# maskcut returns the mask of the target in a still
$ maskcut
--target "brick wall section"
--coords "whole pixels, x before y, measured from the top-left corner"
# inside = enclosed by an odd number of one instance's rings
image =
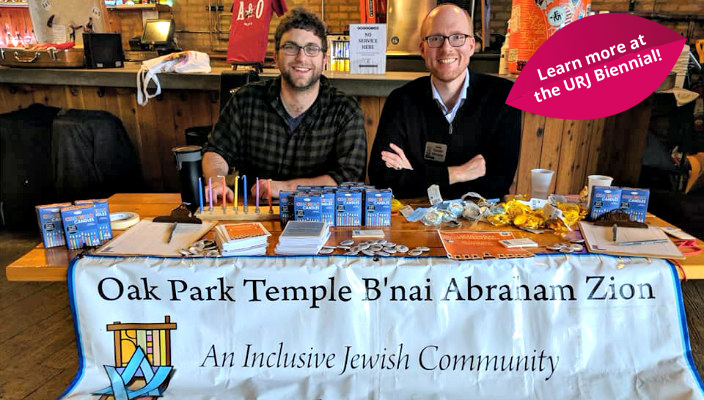
[[[161,13],[160,18],[170,18],[172,14],[176,24],[176,37],[181,47],[185,49],[192,49],[209,53],[225,53],[227,48],[227,42],[231,16],[230,11],[234,1],[212,0],[174,0],[174,5],[171,13]],[[324,19],[328,26],[328,31],[332,33],[341,33],[348,29],[348,24],[360,22],[359,0],[324,0]],[[118,21],[117,25],[123,35],[123,45],[128,48],[128,39],[142,34],[142,24],[141,13],[137,11],[111,11]],[[287,8],[303,7],[316,13],[320,16],[322,11],[322,0],[286,0]],[[279,18],[275,15],[271,20],[269,54],[273,53],[273,39],[275,30],[279,22]],[[205,9],[210,4],[223,6],[226,11],[222,13],[210,12]],[[211,35],[213,44],[211,49]]]
[[[176,22],[176,31],[199,31],[203,33],[185,32],[175,34],[182,48],[223,54],[226,50],[230,18],[229,11],[233,4],[232,0],[174,0],[172,14]],[[324,0],[324,17],[330,33],[341,33],[347,30],[350,23],[359,23],[359,0]],[[704,16],[704,0],[636,0],[635,11],[667,14]],[[490,33],[506,34],[506,23],[510,16],[512,0],[492,0],[490,14]],[[112,11],[113,15],[117,15],[125,47],[130,37],[139,36],[142,31],[141,13],[135,11],[117,12]],[[685,20],[676,21],[656,20],[664,25],[689,38],[692,45],[696,38],[704,38],[704,24],[700,21],[689,22]],[[628,11],[629,0],[593,0],[592,7],[595,10]],[[286,0],[289,9],[301,6],[321,15],[323,0]],[[220,19],[216,18],[218,14],[205,11],[208,4],[223,5],[225,10]],[[269,54],[273,54],[273,35],[279,20],[275,15],[271,20]],[[479,11],[476,11],[475,31],[480,31]],[[162,13],[161,18],[170,18],[170,13]],[[211,49],[211,36],[209,32],[213,32],[212,37],[213,46]]]
[[[690,16],[704,17],[704,1],[700,0],[636,0],[634,10],[636,12],[649,13],[683,17]],[[680,20],[675,20],[653,19],[657,22],[679,33],[688,39],[688,45],[693,46],[696,39],[704,38],[704,21],[687,21],[685,17]],[[592,7],[595,10],[622,11],[628,11],[629,0],[593,0]]]

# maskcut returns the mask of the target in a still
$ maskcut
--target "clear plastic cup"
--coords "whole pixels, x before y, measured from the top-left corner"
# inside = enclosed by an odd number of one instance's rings
[[[531,198],[547,199],[550,190],[551,182],[553,177],[554,171],[545,169],[531,169]]]

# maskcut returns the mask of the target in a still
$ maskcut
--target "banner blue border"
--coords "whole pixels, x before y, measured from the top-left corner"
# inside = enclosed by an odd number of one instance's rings
[[[128,257],[114,256],[104,256],[86,255],[80,258],[76,257],[71,260],[67,272],[68,295],[74,326],[79,362],[78,372],[68,387],[58,398],[63,398],[77,386],[83,378],[85,371],[84,353],[81,333],[77,313],[75,295],[75,266],[81,258],[106,259],[124,259]],[[682,340],[683,352],[688,364],[691,373],[699,385],[700,393],[704,397],[704,383],[699,374],[694,361],[689,336],[682,290],[677,268],[671,260],[664,260],[668,263],[676,295],[677,307],[680,324],[680,332]],[[266,258],[276,259],[281,258],[300,258],[304,257],[323,258],[329,258],[331,255],[307,255],[285,256],[265,256],[236,256],[218,257],[213,259],[253,258],[257,259]],[[626,257],[603,254],[581,253],[569,253],[569,255],[575,257],[592,256],[619,259],[647,259],[643,257]],[[535,257],[552,257],[559,258],[567,255],[568,253],[539,253]],[[144,259],[164,259],[187,260],[183,257],[165,257],[139,256]],[[404,259],[450,259],[442,256],[429,256],[427,257],[404,257]],[[333,255],[331,256],[350,258],[364,257],[369,258],[388,258],[390,257],[368,256],[364,255],[356,256]],[[484,260],[452,260],[461,262],[484,261]]]

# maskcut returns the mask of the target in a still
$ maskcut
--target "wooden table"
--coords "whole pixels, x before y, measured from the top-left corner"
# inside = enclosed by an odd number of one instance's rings
[[[6,273],[8,281],[65,281],[67,277],[67,268],[71,260],[79,251],[69,251],[65,246],[47,249],[41,244],[22,257],[7,266]],[[151,218],[161,215],[166,215],[180,203],[180,194],[117,194],[109,198],[110,212],[136,212],[143,218]],[[411,247],[426,246],[430,248],[429,256],[446,256],[435,228],[425,226],[421,223],[410,223],[400,216],[393,216],[391,228],[383,228],[386,234],[386,240]],[[502,231],[511,230],[517,238],[527,237],[536,241],[540,246],[536,252],[548,252],[545,247],[562,241],[558,236],[548,233],[537,235],[506,227],[494,227],[485,223],[479,223],[472,229],[479,231]],[[680,261],[688,279],[704,279],[704,255],[696,255]],[[266,253],[273,255],[281,230],[280,225],[278,221],[263,221],[262,224],[273,234]],[[352,227],[333,227],[328,244],[335,245],[343,240],[351,238]],[[649,214],[647,223],[662,226],[673,226],[658,218]],[[471,223],[463,220],[463,226],[457,229],[469,229]],[[698,240],[698,245],[704,249],[704,242]],[[335,252],[342,254],[341,249]]]

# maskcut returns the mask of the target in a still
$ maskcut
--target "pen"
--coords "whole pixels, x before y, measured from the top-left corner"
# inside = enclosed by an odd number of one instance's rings
[[[171,243],[174,233],[176,229],[177,224],[175,221],[170,228],[169,234],[168,238],[167,243]]]
[[[666,243],[670,240],[668,239],[650,239],[652,240],[631,241],[627,242],[623,242],[617,243],[617,245],[622,246],[632,246],[650,244],[659,244]]]
[[[612,228],[613,232],[613,241],[616,242],[617,240],[617,224],[614,224]]]

